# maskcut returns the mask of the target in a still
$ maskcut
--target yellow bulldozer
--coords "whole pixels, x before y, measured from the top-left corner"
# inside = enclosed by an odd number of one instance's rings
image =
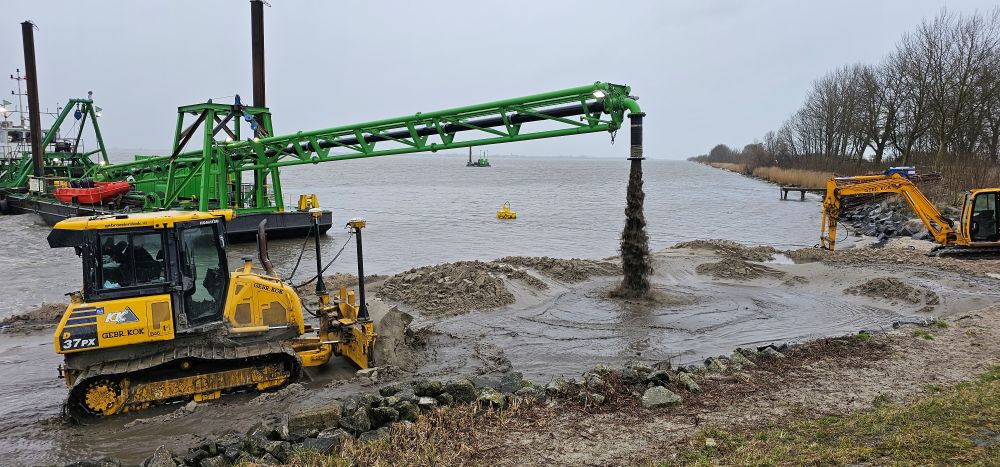
[[[894,168],[881,175],[873,175],[832,178],[828,180],[823,206],[820,246],[831,251],[835,249],[837,237],[837,225],[844,201],[849,198],[871,199],[870,195],[889,193],[897,194],[904,199],[924,224],[938,245],[932,250],[932,254],[961,253],[1000,253],[1000,232],[998,228],[998,211],[997,204],[1000,188],[973,189],[967,192],[960,212],[962,216],[957,221],[944,216],[936,208],[910,179],[916,173],[912,170],[893,170],[903,168]]]
[[[359,302],[354,292],[343,289],[331,300],[323,283],[318,234],[316,238],[318,310],[311,311],[319,320],[318,330],[305,322],[302,301],[292,286],[277,277],[268,258],[263,222],[258,233],[258,248],[263,270],[255,273],[250,256],[243,258],[243,265],[230,272],[227,262],[225,224],[234,215],[230,210],[206,212],[170,211],[66,219],[55,225],[48,238],[51,247],[73,247],[83,264],[83,288],[70,294],[71,300],[54,334],[55,350],[65,358],[58,371],[69,390],[64,412],[77,421],[144,408],[151,405],[188,400],[202,401],[214,399],[228,392],[273,390],[297,379],[303,367],[324,365],[335,355],[346,357],[360,368],[371,367],[376,333],[365,304],[361,242],[362,219],[349,222],[358,248]],[[322,211],[314,208],[314,225]]]

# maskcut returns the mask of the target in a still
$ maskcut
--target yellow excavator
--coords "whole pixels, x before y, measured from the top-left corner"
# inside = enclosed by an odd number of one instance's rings
[[[932,254],[959,253],[1000,253],[1000,232],[998,228],[998,211],[997,204],[1000,188],[973,189],[966,193],[961,212],[961,218],[956,221],[943,216],[909,178],[916,175],[912,167],[890,168],[883,175],[874,175],[832,178],[828,180],[826,193],[823,203],[823,216],[821,230],[820,247],[831,251],[835,249],[837,236],[837,225],[843,203],[847,198],[888,193],[897,194],[904,199],[925,225],[938,245],[932,250]]]
[[[225,225],[234,216],[231,210],[205,212],[173,211],[72,218],[57,223],[47,239],[51,247],[73,247],[83,263],[83,290],[69,294],[72,299],[54,334],[55,350],[65,358],[58,371],[69,390],[65,411],[74,420],[81,421],[175,401],[216,399],[226,392],[275,389],[295,380],[303,367],[325,365],[333,355],[344,356],[362,369],[371,366],[376,333],[365,304],[360,233],[366,222],[356,219],[348,223],[358,247],[359,297],[344,288],[331,300],[323,283],[318,234],[316,238],[318,310],[309,312],[319,317],[319,329],[305,323],[302,302],[295,290],[276,275],[268,258],[263,221],[258,232],[258,248],[263,270],[255,273],[250,256],[243,258],[243,266],[230,272],[227,263]],[[312,209],[315,227],[323,211]]]

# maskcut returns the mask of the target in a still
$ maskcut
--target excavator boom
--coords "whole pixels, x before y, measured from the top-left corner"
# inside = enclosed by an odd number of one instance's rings
[[[925,225],[935,241],[944,246],[955,244],[959,236],[953,221],[943,216],[917,187],[908,179],[898,174],[889,176],[881,175],[834,178],[828,180],[826,193],[823,204],[823,217],[821,229],[821,247],[833,251],[836,245],[837,227],[843,200],[848,197],[889,193],[898,194],[904,199]]]

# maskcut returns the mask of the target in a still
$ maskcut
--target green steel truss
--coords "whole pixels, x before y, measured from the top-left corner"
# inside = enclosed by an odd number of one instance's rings
[[[280,167],[352,159],[439,151],[605,131],[614,132],[621,128],[626,112],[640,112],[628,86],[598,82],[591,85],[462,107],[273,137],[271,115],[268,109],[241,105],[238,96],[235,104],[204,103],[179,108],[172,153],[165,156],[137,156],[133,162],[109,165],[94,164],[87,173],[104,180],[133,180],[146,209],[183,208],[204,210],[229,207],[240,212],[283,211],[285,206],[281,193]],[[201,139],[201,147],[188,149]]]
[[[70,99],[65,107],[60,111],[51,127],[44,135],[42,145],[44,153],[46,171],[49,176],[65,178],[80,178],[94,175],[98,168],[109,164],[108,156],[101,133],[94,104],[91,99]],[[0,160],[0,189],[22,189],[27,187],[28,179],[33,173],[30,143],[25,140],[21,157],[11,160]],[[82,143],[84,133],[89,126],[96,140],[97,147],[89,151],[85,150]],[[70,135],[60,135],[60,129],[70,115],[74,115],[77,126],[71,129]],[[99,157],[96,162],[92,159],[95,155]],[[80,118],[75,118],[78,110]]]

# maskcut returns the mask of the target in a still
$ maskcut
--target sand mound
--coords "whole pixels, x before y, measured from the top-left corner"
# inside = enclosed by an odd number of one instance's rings
[[[444,316],[460,314],[471,310],[494,308],[513,303],[515,297],[506,287],[501,277],[493,272],[495,266],[479,261],[466,261],[416,268],[387,278],[378,293],[381,297],[406,303],[432,316]]]
[[[0,321],[0,328],[41,328],[58,323],[67,307],[67,304],[54,304],[44,303],[33,310],[23,313],[10,316]]]
[[[519,281],[537,290],[549,289],[549,284],[527,271],[532,270],[557,280],[565,282],[578,282],[597,275],[610,275],[620,273],[619,267],[612,261],[515,256],[502,258],[493,262],[467,261],[415,268],[387,278],[374,292],[384,298],[405,303],[423,312],[428,316],[450,316],[477,310],[495,308],[514,303],[515,297],[506,285],[505,280]]]
[[[873,279],[859,285],[845,289],[844,292],[850,294],[866,296],[872,298],[893,301],[902,301],[914,304],[922,304],[925,300],[928,305],[935,305],[939,304],[940,300],[939,296],[933,291],[913,287],[895,278],[887,277]]]
[[[539,290],[544,290],[549,288],[549,285],[542,280],[530,274],[525,271],[508,266],[503,272],[509,279],[519,280],[532,287]]]
[[[763,265],[751,263],[735,257],[724,257],[721,261],[714,263],[704,263],[697,266],[696,271],[701,274],[711,275],[716,278],[724,279],[745,280],[755,279],[764,276],[780,277],[785,273]]]
[[[818,248],[807,248],[783,252],[797,263],[821,261],[828,264],[836,264],[859,267],[864,267],[876,264],[901,264],[909,266],[921,266],[939,270],[984,276],[1000,271],[1000,260],[988,257],[963,256],[962,255],[929,257],[924,249],[905,246],[906,242],[889,242],[883,247],[844,248],[833,252],[822,250]]]
[[[735,258],[747,261],[751,261],[760,262],[774,260],[773,254],[777,252],[773,247],[764,245],[758,246],[746,246],[736,242],[728,240],[694,240],[680,243],[673,246],[674,249],[705,249],[713,251],[725,258]]]
[[[324,276],[324,283],[329,291],[332,293],[337,291],[341,288],[352,288],[358,286],[358,278],[356,275],[345,273],[337,272],[329,276]]]
[[[796,263],[806,263],[822,261],[835,253],[815,247],[813,248],[804,248],[784,251],[783,254]]]
[[[525,267],[538,271],[545,275],[564,282],[579,282],[593,276],[621,274],[620,266],[610,261],[606,261],[582,259],[563,259],[544,257],[511,256],[498,259],[496,263]]]

